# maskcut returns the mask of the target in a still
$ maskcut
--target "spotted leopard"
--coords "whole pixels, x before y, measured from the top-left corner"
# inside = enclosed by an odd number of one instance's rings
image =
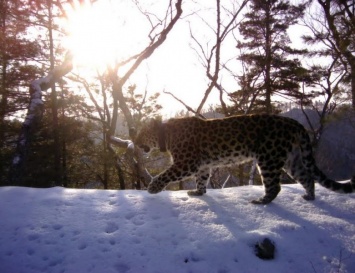
[[[336,192],[351,193],[355,188],[355,178],[346,183],[340,183],[330,179],[316,166],[309,137],[304,127],[294,119],[273,115],[243,115],[217,119],[211,119],[205,120],[195,117],[171,119],[164,123],[154,120],[145,125],[140,131],[134,140],[135,145],[147,152],[156,147],[162,151],[169,151],[173,160],[172,166],[152,179],[148,187],[148,193],[157,193],[161,191],[171,182],[177,182],[190,177],[195,178],[196,184],[196,190],[188,191],[188,195],[203,195],[206,191],[206,186],[211,174],[211,168],[245,162],[256,158],[265,190],[264,196],[257,200],[252,200],[253,204],[266,204],[275,199],[281,189],[280,182],[280,176],[283,169],[305,188],[306,194],[302,197],[306,200],[315,200],[315,194],[314,179],[323,186]]]

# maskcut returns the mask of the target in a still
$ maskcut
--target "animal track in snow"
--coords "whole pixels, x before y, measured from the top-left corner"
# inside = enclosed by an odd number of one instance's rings
[[[30,241],[34,241],[38,239],[39,239],[39,235],[37,234],[31,234],[28,236],[28,240]]]
[[[120,264],[117,264],[114,266],[117,272],[121,273],[125,273],[129,271],[130,269],[131,268],[127,265],[122,263],[118,263]]]
[[[60,264],[62,264],[64,259],[62,258],[55,258],[57,259],[52,259],[54,260],[50,261],[48,265],[51,267],[54,267]]]
[[[109,234],[113,233],[119,229],[118,225],[116,223],[112,222],[108,222],[105,229],[105,232]]]
[[[194,253],[190,253],[190,255],[184,259],[185,264],[186,263],[191,262],[199,262],[205,260]]]
[[[139,226],[146,224],[145,223],[144,214],[136,214],[132,212],[128,212],[125,216],[125,219],[133,223],[134,225]]]
[[[115,200],[111,200],[110,202],[109,200],[109,205],[113,206],[114,205],[117,203]]]
[[[133,212],[128,212],[125,216],[125,217],[127,220],[131,220],[136,214]]]
[[[77,230],[74,230],[73,233],[74,236],[76,236],[80,234],[81,232]]]
[[[134,225],[139,226],[146,224],[145,223],[145,221],[143,219],[135,217],[132,222],[133,222]]]
[[[85,242],[83,242],[79,244],[78,248],[79,250],[83,250],[87,248],[87,243]]]
[[[158,220],[162,218],[161,215],[152,215],[151,218],[153,220]]]
[[[63,225],[59,224],[54,224],[53,227],[54,230],[59,230],[63,228]]]

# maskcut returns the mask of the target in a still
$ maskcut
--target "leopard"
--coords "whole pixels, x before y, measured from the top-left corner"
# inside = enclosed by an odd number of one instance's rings
[[[214,119],[204,119],[196,117],[173,118],[163,122],[157,119],[149,120],[134,137],[133,143],[147,154],[156,148],[163,152],[168,152],[172,160],[171,166],[159,174],[153,177],[147,188],[149,193],[154,194],[162,191],[170,183],[184,181],[192,178],[196,184],[196,189],[187,191],[188,196],[200,196],[206,193],[207,185],[211,176],[211,171],[215,168],[241,164],[255,159],[262,179],[265,193],[262,197],[250,202],[254,204],[267,204],[273,201],[281,190],[280,178],[284,171],[302,185],[306,192],[303,196],[305,200],[310,201],[315,199],[315,181],[329,190],[342,193],[352,193],[355,189],[355,176],[344,182],[335,181],[327,177],[317,166],[315,161],[310,137],[305,127],[295,120],[281,115],[263,114],[255,114],[251,115],[239,115]]]

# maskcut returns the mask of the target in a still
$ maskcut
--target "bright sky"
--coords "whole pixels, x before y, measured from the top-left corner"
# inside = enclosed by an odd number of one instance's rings
[[[137,90],[143,92],[147,89],[152,95],[156,92],[161,92],[160,102],[164,108],[162,113],[166,116],[171,116],[184,107],[169,95],[163,94],[163,90],[170,92],[191,106],[197,108],[207,87],[208,82],[205,75],[205,70],[198,59],[197,55],[191,47],[192,41],[190,37],[189,22],[202,42],[209,42],[209,46],[213,46],[214,38],[211,29],[196,16],[188,16],[192,10],[199,10],[200,13],[214,21],[213,9],[206,7],[201,10],[200,4],[185,2],[183,6],[183,19],[178,22],[162,46],[158,48],[148,60],[142,64],[130,79],[130,83],[137,85]],[[148,34],[151,28],[147,19],[138,10],[132,1],[118,1],[100,0],[95,3],[93,8],[86,8],[81,12],[69,13],[71,19],[67,27],[71,34],[70,38],[64,43],[74,51],[75,61],[80,70],[87,66],[103,68],[107,64],[113,64],[115,60],[120,61],[139,52],[149,44]],[[159,1],[144,1],[144,7],[153,14],[157,14],[160,19],[164,17],[168,1]],[[217,103],[219,95],[215,92],[211,94],[206,106]],[[234,51],[226,53],[226,59],[236,55]]]
[[[167,117],[172,116],[180,110],[185,109],[182,105],[169,95],[163,94],[164,90],[172,93],[191,107],[197,108],[208,85],[208,81],[205,75],[206,71],[192,47],[198,48],[190,36],[189,24],[194,33],[204,46],[206,51],[214,45],[214,34],[207,24],[215,26],[215,3],[211,3],[211,7],[206,3],[201,4],[187,1],[183,5],[183,18],[177,23],[165,42],[153,54],[146,62],[142,63],[130,79],[129,83],[137,84],[137,91],[143,92],[147,89],[151,95],[159,91],[161,95],[159,103],[163,106],[163,115]],[[86,8],[81,12],[69,13],[71,19],[67,27],[71,34],[70,39],[66,41],[66,45],[74,51],[75,59],[77,66],[81,71],[85,65],[102,69],[108,64],[112,64],[116,61],[121,61],[139,52],[149,44],[148,34],[151,29],[149,22],[146,17],[142,15],[132,1],[117,1],[102,0],[95,2],[94,8]],[[225,63],[229,59],[228,65],[235,71],[240,70],[235,58],[238,53],[235,47],[236,42],[232,36],[222,49],[222,59]],[[142,1],[141,7],[162,19],[166,13],[167,0],[151,1]],[[220,75],[220,81],[227,90],[231,92],[238,88],[234,79],[231,75],[225,73]],[[210,104],[219,103],[219,95],[217,91],[213,91],[205,105],[206,109]],[[190,16],[193,11],[198,11],[197,15]],[[151,16],[152,21],[157,17]],[[123,75],[122,70],[119,76]],[[229,19],[225,16],[225,20]]]

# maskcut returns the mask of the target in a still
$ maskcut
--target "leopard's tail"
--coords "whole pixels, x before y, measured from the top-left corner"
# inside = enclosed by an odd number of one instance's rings
[[[331,179],[330,179],[321,171],[315,165],[314,178],[321,185],[326,188],[336,192],[343,193],[350,193],[355,192],[355,175],[350,181],[342,182],[335,181]]]
[[[301,137],[301,143],[300,145],[302,153],[302,160],[304,165],[309,171],[312,175],[314,180],[316,180],[319,184],[328,189],[336,192],[345,193],[350,193],[355,192],[355,177],[354,175],[350,181],[343,182],[339,182],[328,178],[317,166],[315,162],[314,158],[312,154],[312,148],[310,140],[308,135],[305,130]]]

